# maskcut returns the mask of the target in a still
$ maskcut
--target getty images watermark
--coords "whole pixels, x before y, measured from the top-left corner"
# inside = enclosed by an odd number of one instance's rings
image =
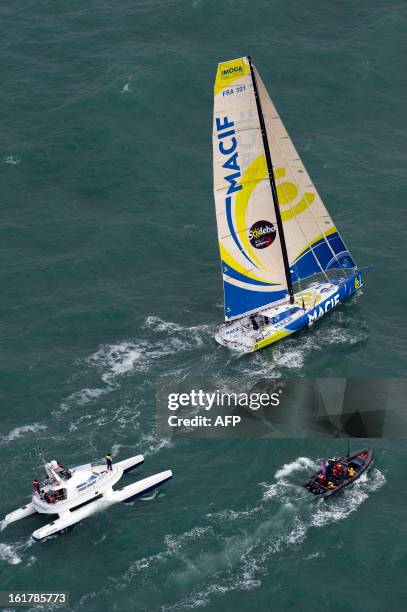
[[[407,394],[407,379],[298,379],[264,378],[253,380],[242,377],[225,379],[197,377],[178,380],[165,376],[156,382],[156,415],[157,431],[161,437],[245,437],[252,436],[297,437],[325,436],[342,437],[372,437],[407,436],[407,407],[402,400]]]
[[[237,427],[242,420],[240,415],[223,413],[212,416],[199,414],[198,410],[208,412],[213,410],[239,408],[254,411],[266,408],[279,406],[280,402],[281,389],[277,392],[270,393],[246,392],[225,392],[218,390],[211,392],[200,390],[192,389],[187,392],[172,392],[168,394],[167,406],[169,411],[175,412],[184,409],[195,409],[193,416],[189,411],[187,416],[175,414],[168,415],[168,426],[177,428],[184,427]]]

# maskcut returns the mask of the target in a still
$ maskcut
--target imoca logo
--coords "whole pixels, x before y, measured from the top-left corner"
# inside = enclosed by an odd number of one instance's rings
[[[244,70],[243,71],[243,67],[240,63],[240,65],[224,68],[221,71],[222,78],[227,78],[232,75],[234,75],[238,73],[242,73]]]

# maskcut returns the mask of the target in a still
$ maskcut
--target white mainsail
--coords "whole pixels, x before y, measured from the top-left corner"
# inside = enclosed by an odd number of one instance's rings
[[[291,268],[291,276],[293,281],[306,278],[316,273],[334,268],[354,268],[355,264],[348,251],[287,132],[279,115],[256,69],[253,66],[266,129],[270,155],[272,160],[279,205],[283,224],[285,241]]]

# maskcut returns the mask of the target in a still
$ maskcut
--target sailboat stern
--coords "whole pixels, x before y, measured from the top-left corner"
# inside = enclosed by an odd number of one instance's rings
[[[347,278],[339,278],[335,282],[313,283],[305,289],[294,294],[294,303],[286,302],[278,306],[270,305],[253,314],[222,325],[215,336],[216,341],[222,345],[242,353],[249,353],[254,352],[289,336],[296,332],[312,326],[321,318],[354,293],[363,287],[362,274],[363,270],[359,270]]]

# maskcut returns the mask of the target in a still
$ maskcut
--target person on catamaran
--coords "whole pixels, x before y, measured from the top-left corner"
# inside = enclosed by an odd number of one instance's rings
[[[107,453],[105,457],[106,461],[106,463],[108,471],[112,471],[112,456],[110,452],[108,453]]]
[[[356,472],[354,468],[353,467],[349,467],[348,470],[348,476],[351,478],[355,476]]]
[[[40,489],[39,480],[36,478],[34,478],[32,482],[33,487],[35,491],[39,494],[40,494]]]

